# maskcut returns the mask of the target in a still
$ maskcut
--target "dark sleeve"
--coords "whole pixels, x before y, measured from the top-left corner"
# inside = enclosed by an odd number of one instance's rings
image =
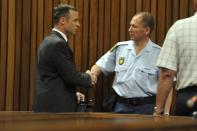
[[[52,54],[53,54],[53,61],[58,71],[58,72],[61,76],[66,84],[69,84],[74,86],[78,86],[87,87],[85,88],[91,87],[91,78],[88,74],[84,73],[79,73],[81,72],[77,71],[73,60],[72,53],[72,52],[68,45],[65,44],[68,44],[64,42],[61,42],[57,43]]]

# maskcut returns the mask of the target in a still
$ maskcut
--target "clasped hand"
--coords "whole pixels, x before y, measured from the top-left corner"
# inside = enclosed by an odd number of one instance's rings
[[[95,85],[97,82],[97,76],[89,70],[88,70],[85,72],[91,76],[91,81],[93,86],[95,86]]]

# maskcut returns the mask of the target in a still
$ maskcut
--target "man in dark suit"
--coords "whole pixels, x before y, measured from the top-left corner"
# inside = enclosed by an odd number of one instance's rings
[[[55,25],[52,31],[43,41],[38,50],[37,61],[36,87],[35,98],[33,106],[33,111],[38,112],[72,112],[76,111],[76,95],[75,97],[76,90],[76,86],[81,86],[87,88],[91,87],[95,83],[95,79],[91,75],[90,70],[85,73],[81,73],[76,70],[72,51],[69,46],[67,36],[70,35],[74,35],[79,27],[80,26],[78,13],[76,9],[72,6],[64,4],[60,4],[54,8],[53,20]]]

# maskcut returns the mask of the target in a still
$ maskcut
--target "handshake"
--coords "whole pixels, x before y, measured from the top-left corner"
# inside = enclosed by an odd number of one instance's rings
[[[97,77],[94,73],[89,70],[88,71],[87,69],[86,74],[89,74],[91,78],[92,87],[93,85],[94,87],[97,82]]]

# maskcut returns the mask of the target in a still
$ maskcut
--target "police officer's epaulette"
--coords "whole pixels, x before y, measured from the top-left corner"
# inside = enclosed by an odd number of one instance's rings
[[[127,45],[129,43],[118,42],[120,43],[115,44],[110,50],[110,52],[112,52],[118,47],[121,45]]]

